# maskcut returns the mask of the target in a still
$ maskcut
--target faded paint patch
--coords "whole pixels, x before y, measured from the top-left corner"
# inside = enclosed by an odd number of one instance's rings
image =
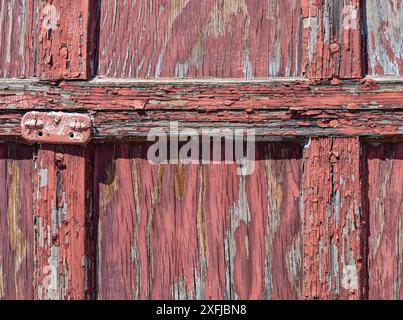
[[[402,39],[403,35],[403,6],[400,0],[366,0],[366,11],[368,34],[367,40],[368,56],[369,60],[370,74],[383,76],[392,75],[403,75],[403,43]]]
[[[106,185],[103,192],[101,196],[101,202],[102,212],[105,212],[106,208],[108,205],[112,200],[116,192],[118,191],[119,187],[119,178],[115,171],[115,168],[113,163],[110,168],[108,168],[106,172],[107,176]]]
[[[288,279],[293,289],[300,293],[301,293],[301,282],[302,258],[302,245],[301,236],[299,235],[293,240],[292,245],[287,247],[286,256],[286,267]]]
[[[347,265],[343,267],[342,283],[342,287],[347,290],[357,290],[358,288],[358,281],[357,270],[355,265]]]
[[[47,4],[43,9],[43,16],[42,27],[47,30],[49,30],[56,31],[58,27],[58,23],[60,18],[60,15],[55,5]]]
[[[3,267],[4,266],[0,265],[0,300],[4,297],[5,293],[5,289],[4,287],[5,283],[4,282]]]
[[[16,161],[12,160],[8,160],[8,171],[10,175],[11,179],[11,184],[8,191],[7,221],[8,231],[9,236],[10,244],[12,248],[15,252],[15,259],[16,259],[14,271],[16,275],[20,269],[21,264],[26,255],[26,247],[25,238],[22,231],[18,225],[20,211],[18,208],[18,197],[20,196],[18,193],[19,178],[19,173]]]
[[[48,169],[46,168],[40,168],[39,171],[39,188],[46,187],[47,187],[48,183]]]

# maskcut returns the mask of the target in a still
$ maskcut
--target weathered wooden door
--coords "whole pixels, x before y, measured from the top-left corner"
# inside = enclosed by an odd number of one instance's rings
[[[0,299],[386,299],[403,298],[403,58],[403,4],[398,0],[129,0],[1,0],[0,5],[0,78],[0,162]],[[255,129],[255,169],[251,175],[238,175],[236,163],[150,164],[147,154],[152,144],[145,139],[152,128],[169,129],[172,122],[201,134],[203,129]],[[92,141],[86,145],[46,143],[47,136],[40,132],[29,142],[22,138],[22,125],[39,125],[21,122],[24,115],[33,111],[40,112],[39,117],[52,111],[88,115],[92,122]],[[68,141],[71,129],[55,134]]]

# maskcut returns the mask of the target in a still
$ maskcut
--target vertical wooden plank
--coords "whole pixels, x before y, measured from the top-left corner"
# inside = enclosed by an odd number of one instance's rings
[[[89,149],[77,146],[67,146],[41,145],[37,153],[35,164],[35,174],[34,178],[35,186],[34,202],[35,206],[35,242],[36,246],[35,281],[35,299],[83,299],[92,297],[92,286],[91,282],[93,269],[90,246],[91,242],[89,237],[90,193],[88,180],[90,167],[89,160]]]
[[[138,198],[138,181],[131,161],[134,151],[130,145],[125,144],[118,147],[111,144],[107,145],[97,145],[94,154],[94,225],[97,232],[95,240],[97,241],[97,290],[99,299],[133,299],[138,297],[140,288],[136,282],[140,281],[139,276],[147,280],[147,261],[141,261],[136,266],[133,260],[137,255],[139,248],[133,247],[134,241],[134,227],[138,225],[139,213],[134,203]],[[145,273],[140,275],[139,267],[144,265]]]
[[[302,277],[302,245],[301,241],[302,221],[299,213],[300,173],[300,150],[298,145],[272,144],[260,144],[257,148],[257,157],[255,173],[246,177],[236,176],[235,168],[222,165],[209,165],[204,167],[204,184],[202,212],[206,254],[204,258],[206,267],[206,274],[204,278],[205,298],[212,299],[297,299],[301,297]]]
[[[369,295],[370,299],[403,299],[403,143],[383,143],[379,145],[365,145],[365,152],[367,167],[367,192],[369,228],[368,249],[368,273]]]
[[[273,299],[300,298],[302,291],[302,219],[299,212],[301,160],[300,146],[291,144],[259,145],[257,152],[256,170],[250,177],[237,176],[236,166],[231,164],[187,165],[153,165],[146,160],[147,144],[126,144],[96,146],[94,162],[94,188],[95,216],[98,221],[98,299]]]
[[[98,299],[115,299],[180,298],[197,296],[194,289],[197,259],[196,217],[197,193],[194,183],[197,174],[196,165],[186,170],[190,185],[186,188],[184,168],[166,165],[157,166],[148,163],[146,156],[147,144],[134,145],[126,144],[97,146],[94,161],[95,216],[99,218],[98,233]],[[182,204],[182,195],[189,200],[186,207]]]
[[[366,7],[367,41],[367,47],[369,63],[369,73],[373,75],[381,76],[396,75],[403,75],[403,45],[402,41],[403,27],[402,21],[403,19],[403,5],[400,0],[391,0],[387,1],[377,0],[366,0]]]
[[[361,42],[360,30],[361,24],[360,14],[361,9],[359,0],[301,0],[301,5],[303,20],[303,62],[302,69],[304,74],[308,77],[314,79],[349,78],[360,78],[362,75]]]
[[[0,78],[19,78],[34,77],[36,74],[37,50],[37,40],[39,20],[39,0],[1,0],[0,5]]]
[[[0,143],[0,299],[33,299],[33,224],[32,201],[33,188],[32,181],[32,164],[33,150],[30,146],[19,145],[11,143]]]
[[[41,5],[40,28],[39,75],[42,80],[81,79],[87,79],[95,74],[96,68],[95,62],[97,35],[97,0],[61,0],[57,1],[49,0],[42,0]]]
[[[275,76],[299,76],[301,72],[301,41],[300,0],[236,0],[174,0],[136,1],[102,0],[100,25],[100,75],[121,78],[147,78],[170,77],[186,78],[209,77],[226,77],[245,78]]]
[[[365,284],[363,254],[364,220],[361,213],[360,155],[360,144],[358,138],[312,138],[304,151],[304,210],[305,214],[304,227],[304,297],[310,299],[360,299],[364,297],[364,288]]]

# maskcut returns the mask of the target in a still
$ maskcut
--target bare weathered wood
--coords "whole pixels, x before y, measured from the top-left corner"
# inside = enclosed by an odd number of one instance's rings
[[[0,78],[19,78],[32,77],[36,75],[37,61],[38,54],[37,49],[37,41],[39,21],[39,0],[2,0],[0,3]]]
[[[135,144],[105,144],[96,147],[94,163],[94,200],[98,234],[98,299],[232,299],[236,298],[259,299],[300,298],[302,284],[301,245],[302,220],[299,211],[301,146],[294,144],[262,144],[258,146],[256,169],[252,175],[245,178],[236,175],[236,165],[225,164],[199,165],[151,165],[147,159],[147,143]]]
[[[369,225],[369,231],[367,244],[368,248],[368,275],[369,299],[403,299],[403,143],[382,143],[382,144],[365,145],[366,181],[367,218]]]
[[[32,164],[33,154],[33,148],[28,146],[21,145],[13,143],[0,143],[0,300],[29,299],[33,299],[33,280],[34,260],[32,199],[33,195],[32,174],[33,168]]]
[[[78,79],[87,79],[93,75],[97,67],[95,59],[97,35],[97,0],[63,0],[55,1],[51,0],[41,1],[40,33],[39,38],[40,49],[39,56],[39,77],[43,80]]]
[[[367,41],[367,47],[369,63],[369,73],[373,75],[403,75],[403,43],[402,39],[403,33],[403,5],[400,0],[391,0],[387,1],[379,0],[366,0],[366,7]]]
[[[300,0],[265,0],[261,1],[243,0],[213,0],[201,1],[197,0],[137,1],[102,0],[100,30],[100,61],[99,74],[104,76],[127,78],[190,77],[230,77],[243,78],[277,76],[295,76],[301,74],[300,15]]]
[[[303,35],[302,39],[303,53],[302,71],[307,77],[317,79],[329,79],[334,78],[336,83],[341,78],[359,78],[363,75],[361,53],[361,38],[360,34],[361,20],[361,2],[358,0],[325,0],[321,1],[313,0],[302,0],[301,9],[303,20]]]
[[[364,221],[361,211],[360,146],[358,138],[311,138],[309,144],[305,147],[304,158],[304,182],[303,193],[304,215],[304,255],[303,259],[304,273],[303,297],[310,299],[363,299],[365,292],[365,271],[364,254],[362,244],[365,236],[364,227]]]
[[[94,269],[90,236],[89,232],[90,200],[91,193],[87,179],[90,172],[89,163],[89,151],[83,147],[68,146],[41,145],[37,153],[35,161],[34,191],[35,237],[35,299],[82,299],[89,298],[93,295],[92,276]]]

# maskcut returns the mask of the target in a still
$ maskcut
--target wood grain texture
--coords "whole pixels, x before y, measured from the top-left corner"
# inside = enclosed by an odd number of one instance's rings
[[[383,144],[365,145],[365,154],[367,179],[367,191],[369,232],[368,239],[368,272],[369,294],[369,299],[403,299],[403,181],[403,143],[381,143]]]
[[[170,82],[105,81],[99,79],[89,82],[63,82],[57,85],[46,85],[22,81],[0,81],[0,109],[8,111],[0,116],[1,129],[0,134],[3,138],[14,138],[20,134],[21,112],[15,109],[27,111],[53,110],[82,112],[89,113],[94,119],[94,139],[128,139],[146,135],[150,128],[155,126],[167,128],[170,121],[179,121],[185,126],[198,128],[203,127],[216,127],[222,125],[241,128],[248,127],[256,128],[257,135],[267,136],[300,137],[312,135],[323,136],[350,136],[355,135],[375,137],[398,136],[403,135],[402,112],[403,87],[400,81],[381,82],[377,83],[367,79],[352,82],[347,81],[339,86],[314,84],[304,81],[247,81],[223,83],[218,80],[195,82],[187,80]]]
[[[301,0],[301,5],[303,20],[303,56],[302,71],[308,78],[319,79],[360,78],[362,74],[361,43],[360,29],[361,19],[361,9],[359,0]]]
[[[141,112],[154,110],[158,111],[175,112],[191,110],[203,113],[217,111],[243,110],[252,113],[261,110],[285,110],[306,111],[318,109],[331,110],[375,110],[384,111],[392,109],[397,111],[402,109],[401,103],[403,96],[403,83],[397,79],[386,82],[377,82],[365,79],[358,81],[346,81],[336,86],[293,79],[267,81],[261,80],[239,81],[199,80],[165,81],[129,81],[108,79],[104,80],[99,78],[91,81],[62,82],[58,84],[45,84],[32,81],[20,81],[6,80],[0,81],[0,110],[9,110],[10,113],[16,110],[71,110],[78,111],[83,110],[94,111],[124,111],[129,110]]]
[[[65,299],[83,299],[92,297],[92,288],[91,281],[94,268],[91,256],[91,243],[89,236],[90,192],[87,188],[88,184],[89,161],[87,149],[75,146],[64,146],[42,145],[38,150],[35,162],[35,174],[34,178],[35,186],[34,198],[35,218],[35,298],[48,300]]]
[[[40,51],[39,54],[39,77],[43,80],[78,79],[87,79],[95,74],[96,66],[95,61],[97,34],[97,0],[63,0],[55,1],[51,0],[41,1],[40,31],[39,38]]]
[[[403,75],[403,27],[402,23],[403,17],[403,3],[399,0],[391,0],[387,1],[377,0],[366,0],[367,43],[369,73],[373,75]]]
[[[0,6],[0,78],[21,78],[32,77],[36,75],[37,60],[38,54],[37,49],[37,42],[39,19],[39,0],[1,0]]]
[[[300,0],[265,0],[261,1],[245,0],[181,0],[131,1],[102,0],[101,9],[99,75],[122,78],[199,77],[245,78],[275,76],[296,76],[301,74],[301,43]]]
[[[365,269],[364,256],[362,245],[364,237],[364,221],[361,211],[360,152],[359,140],[355,138],[311,138],[304,151],[304,187],[303,191],[304,211],[304,283],[303,294],[306,299],[360,299],[364,297],[365,278],[363,273]]]
[[[94,200],[98,234],[98,298],[107,299],[293,299],[301,298],[302,274],[302,244],[301,240],[302,220],[299,212],[301,160],[300,146],[295,144],[273,144],[259,145],[255,173],[245,178],[236,175],[236,165],[224,164],[198,165],[152,165],[146,160],[147,144],[132,144],[123,143],[97,145],[94,160]]]
[[[33,272],[34,268],[33,263],[34,259],[33,244],[33,222],[32,201],[33,193],[32,176],[33,168],[32,164],[33,152],[33,148],[28,146],[11,143],[0,143],[0,299],[12,300],[29,299],[33,299]]]

